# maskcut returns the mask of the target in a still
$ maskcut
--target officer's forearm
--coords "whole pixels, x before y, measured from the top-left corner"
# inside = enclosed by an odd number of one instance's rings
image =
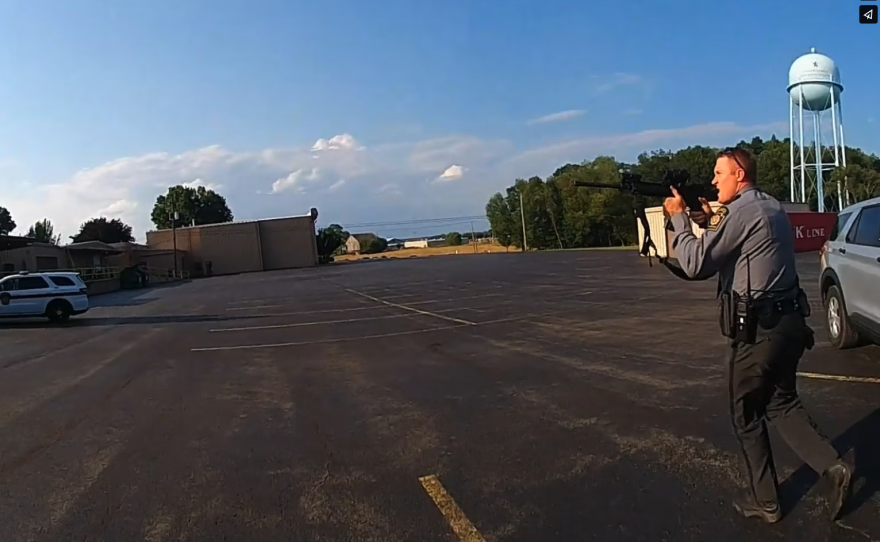
[[[672,246],[675,251],[679,264],[686,274],[693,279],[705,279],[711,277],[715,272],[705,253],[705,249],[699,239],[694,235],[689,219],[685,213],[680,213],[670,218],[675,234],[672,241]]]

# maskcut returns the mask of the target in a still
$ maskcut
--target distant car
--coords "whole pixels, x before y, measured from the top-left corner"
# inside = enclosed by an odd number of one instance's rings
[[[0,279],[0,318],[46,317],[53,322],[65,322],[73,315],[83,314],[89,310],[89,301],[86,285],[76,272],[47,272],[35,273],[21,272]]]
[[[845,208],[838,213],[837,220],[828,239],[820,251],[820,285],[830,342],[835,348],[844,349],[855,346],[865,339],[880,344],[880,198],[873,198]]]

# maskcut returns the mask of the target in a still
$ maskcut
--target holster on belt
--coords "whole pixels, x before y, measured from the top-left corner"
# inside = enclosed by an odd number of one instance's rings
[[[790,314],[799,313],[804,317],[804,342],[806,350],[812,349],[815,344],[815,333],[806,322],[806,318],[810,316],[811,310],[806,293],[799,287],[796,297],[791,298],[760,300],[755,303],[756,318],[761,329],[771,330],[778,326],[783,317]]]

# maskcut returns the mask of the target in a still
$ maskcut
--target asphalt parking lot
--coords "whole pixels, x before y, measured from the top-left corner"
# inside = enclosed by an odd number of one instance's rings
[[[75,540],[408,541],[533,541],[628,540],[663,541],[878,540],[880,534],[880,350],[875,346],[839,353],[821,341],[802,363],[801,392],[816,421],[858,467],[853,506],[839,526],[826,521],[817,478],[773,435],[788,517],[773,527],[736,517],[729,504],[732,489],[742,487],[735,441],[727,417],[724,342],[717,332],[713,282],[685,283],[627,251],[586,251],[426,258],[213,278],[146,291],[124,292],[93,298],[94,310],[61,328],[34,321],[0,326],[0,538],[3,542]],[[799,269],[817,307],[814,260],[805,257]],[[821,313],[812,319],[822,341]]]

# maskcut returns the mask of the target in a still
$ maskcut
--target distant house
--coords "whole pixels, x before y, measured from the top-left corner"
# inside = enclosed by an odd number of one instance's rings
[[[362,247],[366,245],[369,241],[377,240],[378,236],[372,233],[363,233],[359,234],[351,234],[345,244],[347,254],[360,254]]]

